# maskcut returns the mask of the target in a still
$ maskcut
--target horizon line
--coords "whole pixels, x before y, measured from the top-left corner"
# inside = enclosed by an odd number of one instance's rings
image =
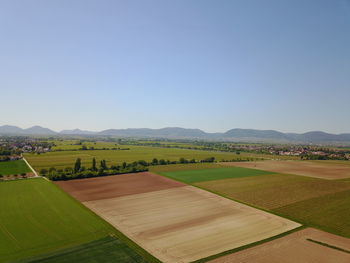
[[[91,130],[78,128],[64,129],[57,130],[39,125],[34,125],[27,128],[23,128],[17,125],[3,124],[4,125],[0,125],[0,127],[6,126],[10,126],[19,128],[25,130],[25,129],[29,129],[35,127],[45,128],[57,133],[61,133],[62,131],[73,130],[77,130],[97,133],[108,130],[117,130],[138,129],[147,129],[156,130],[170,128],[177,128],[184,129],[199,130],[209,134],[222,133],[228,132],[228,131],[236,129],[247,130],[269,131],[274,131],[286,134],[303,134],[313,132],[321,132],[329,134],[338,135],[346,134],[350,134],[350,132],[346,132],[336,133],[328,132],[321,130],[311,130],[303,132],[284,132],[276,129],[269,129],[247,128],[232,128],[222,132],[208,132],[202,129],[198,128],[186,128],[178,126],[168,126],[160,128],[150,128],[146,127],[132,128],[110,128],[99,130]]]

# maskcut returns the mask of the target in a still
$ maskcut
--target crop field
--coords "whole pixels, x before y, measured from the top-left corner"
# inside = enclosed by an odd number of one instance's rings
[[[61,263],[82,262],[86,263],[107,262],[123,262],[144,263],[146,262],[142,257],[135,253],[132,249],[122,242],[117,238],[113,236],[109,236],[97,240],[70,248],[28,259],[19,262],[26,263]]]
[[[79,140],[53,140],[48,142],[56,144],[52,148],[53,151],[68,150],[77,150],[82,148],[82,146],[86,146],[87,148],[92,147],[96,149],[109,148],[127,148],[134,145],[131,141],[129,145],[123,144],[119,144],[116,142],[109,141]],[[173,147],[184,147],[203,148],[203,146],[198,146],[193,144],[187,143],[174,142],[166,141],[144,141],[140,140],[135,143],[145,144],[143,146],[152,146],[152,144],[156,144],[164,146]]]
[[[295,203],[275,209],[273,210],[280,214],[291,217],[298,221],[303,222],[311,226],[317,227],[336,234],[350,238],[350,215],[349,211],[350,205],[350,190],[346,190],[340,192],[328,194],[323,196],[313,198]]]
[[[55,144],[52,148],[53,151],[66,150],[78,150],[85,146],[88,148],[93,147],[96,149],[111,148],[128,148],[128,146],[120,145],[114,142],[96,141],[82,141],[80,145],[80,140],[56,140],[52,141],[48,141]]]
[[[32,171],[30,169],[23,160],[16,160],[14,161],[10,161],[0,162],[0,174],[5,175],[10,175],[17,174],[28,173]]]
[[[60,181],[54,182],[64,190],[80,201],[85,201],[105,199],[127,195],[161,190],[170,188],[184,186],[184,184],[173,180],[146,172],[142,173],[137,173],[125,175],[109,176],[67,181]],[[133,187],[125,187],[129,185]]]
[[[191,164],[193,163],[189,163],[187,164],[174,164],[166,165],[150,166],[149,169],[152,172],[158,173],[165,172],[181,171],[196,170],[206,169],[215,168],[221,168],[223,167],[219,164],[215,163],[199,163]]]
[[[270,174],[251,177],[245,177],[194,183],[194,185],[233,199],[265,209],[267,209],[301,223],[322,229],[335,234],[350,237],[350,215],[349,211],[350,203],[350,182],[341,180],[328,180],[302,176],[277,174]],[[210,171],[215,172],[215,168]]]
[[[192,170],[178,171],[164,172],[160,172],[160,174],[176,180],[188,183],[217,180],[223,179],[234,178],[249,177],[261,175],[271,174],[273,172],[269,172],[253,169],[244,168],[238,167],[232,167],[230,168],[222,168],[210,169]]]
[[[327,263],[331,262],[344,263],[350,262],[350,244],[349,239],[337,236],[318,230],[310,228],[307,228],[263,244],[212,260],[210,263],[229,263],[233,262],[248,263],[253,262],[258,263],[282,262],[287,263],[304,262],[311,263]]]
[[[243,162],[221,163],[224,165],[238,166],[239,167],[253,168],[267,171],[271,171],[279,173],[300,175],[305,176],[331,180],[338,179],[350,178],[350,166],[348,165],[329,163],[320,162],[304,161],[274,161],[268,160],[270,161],[247,162]]]
[[[339,181],[333,181],[294,175],[272,174],[252,177],[243,177],[239,178],[195,183],[195,185],[224,195],[265,209],[275,209],[286,205],[331,193],[334,193],[350,189],[350,183]]]
[[[64,249],[102,238],[111,234],[116,234],[116,230],[110,225],[97,216],[73,199],[52,183],[42,178],[0,182],[0,227],[0,262],[9,262],[43,254],[52,252],[56,250]]]
[[[318,164],[335,165],[340,165],[345,166],[343,165],[350,166],[350,161],[346,160],[313,160],[310,162],[318,163]]]
[[[187,262],[192,261],[277,235],[300,226],[299,224],[291,221],[247,206],[191,186],[184,186],[170,179],[148,173],[142,173],[138,180],[124,178],[136,176],[134,175],[123,175],[74,180],[65,182],[74,186],[63,186],[67,191],[81,200],[84,204],[125,234],[139,245],[164,262]],[[86,185],[90,181],[89,186],[92,190],[95,185],[104,192],[110,192],[107,196],[102,196],[93,192],[86,191],[83,184],[79,190],[79,181]],[[119,190],[115,190],[112,186],[108,191],[108,184],[119,185]],[[132,192],[122,189],[138,189],[139,192]],[[140,187],[140,185],[152,185],[153,188]],[[136,181],[139,186],[135,186]]]
[[[82,164],[87,167],[91,167],[92,158],[95,157],[98,162],[103,159],[105,159],[108,165],[115,164],[120,164],[123,162],[131,162],[139,160],[152,161],[153,158],[174,160],[178,161],[182,157],[189,159],[195,159],[200,160],[211,157],[214,157],[218,160],[236,159],[239,158],[243,159],[250,156],[242,154],[238,155],[231,153],[196,150],[182,149],[168,148],[152,147],[140,146],[127,146],[131,150],[92,150],[70,151],[50,152],[38,155],[29,153],[25,154],[25,157],[35,170],[38,171],[43,168],[47,169],[51,167],[59,168],[63,169],[67,167],[72,167],[77,158],[81,158]]]

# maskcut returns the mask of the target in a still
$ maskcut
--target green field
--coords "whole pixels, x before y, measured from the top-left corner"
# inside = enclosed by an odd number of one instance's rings
[[[237,167],[230,167],[228,168],[223,168],[194,170],[178,171],[164,172],[160,172],[160,174],[182,182],[189,183],[217,180],[232,178],[248,177],[269,174],[273,174],[273,172],[262,171],[260,170],[252,169]]]
[[[350,238],[350,190],[329,194],[319,197],[313,198],[295,203],[272,210],[279,213],[279,214],[291,217],[305,224],[326,230],[327,231]]]
[[[52,148],[53,151],[66,150],[76,150],[81,149],[84,145],[88,148],[90,147],[94,147],[95,149],[110,148],[128,148],[128,146],[120,145],[116,144],[115,142],[93,141],[84,141],[80,144],[79,145],[79,140],[56,140],[54,141],[50,141],[48,142],[56,144]]]
[[[232,199],[240,201],[281,215],[308,226],[316,227],[335,234],[350,237],[350,215],[349,211],[350,205],[350,182],[346,181],[337,181],[320,179],[294,175],[270,174],[271,175],[251,176],[221,180],[197,182],[194,185]],[[215,168],[209,172],[215,172]]]
[[[47,169],[51,167],[59,168],[63,169],[67,167],[72,167],[77,158],[81,158],[82,164],[87,167],[91,166],[92,158],[96,158],[97,162],[105,158],[107,165],[116,164],[120,164],[123,162],[131,162],[139,160],[152,161],[153,158],[170,160],[173,161],[177,161],[182,157],[189,159],[195,159],[200,160],[214,156],[218,161],[230,159],[228,160],[239,158],[244,159],[247,157],[254,157],[254,155],[248,154],[242,154],[238,155],[234,153],[220,152],[184,149],[155,147],[137,146],[129,146],[124,146],[131,149],[129,150],[90,150],[72,151],[50,152],[38,155],[29,153],[25,154],[26,159],[33,167],[37,171],[43,168]]]
[[[155,144],[160,145],[164,147],[190,147],[200,149],[204,146],[200,146],[189,143],[183,143],[171,141],[145,141],[139,140],[135,142],[131,141],[126,144],[119,144],[115,142],[103,141],[95,141],[75,140],[55,140],[47,142],[56,144],[52,148],[53,151],[66,150],[77,150],[82,148],[82,146],[86,146],[87,148],[92,147],[96,149],[109,148],[117,148],[115,147],[124,148],[128,148],[129,146],[133,146],[143,144],[139,146],[155,146]]]
[[[149,169],[152,172],[158,173],[163,172],[182,171],[195,170],[203,169],[218,168],[222,168],[223,166],[219,164],[215,163],[190,163],[186,164],[176,164],[164,165],[150,166]]]
[[[30,169],[27,165],[23,160],[16,160],[14,161],[10,161],[0,162],[0,174],[5,175],[9,175],[27,173],[32,171]]]
[[[127,262],[142,263],[146,262],[142,257],[137,254],[130,248],[126,244],[122,242],[117,238],[112,236],[109,236],[104,238],[70,248],[58,251],[54,253],[47,254],[18,262],[19,263],[61,263],[82,262],[86,263],[107,262]]]
[[[194,185],[207,189],[211,191],[218,192],[226,196],[246,202],[265,209],[273,209],[297,202],[331,193],[343,191],[350,188],[350,184],[345,182],[320,179],[302,176],[276,174],[264,175],[257,177],[248,177],[207,182],[199,182]]]
[[[118,236],[122,235],[110,225],[65,193],[54,184],[42,178],[37,178],[12,181],[0,182],[0,226],[0,262],[8,262],[71,247],[105,237],[112,234]],[[127,245],[134,245],[131,241]],[[125,241],[125,237],[121,240]]]

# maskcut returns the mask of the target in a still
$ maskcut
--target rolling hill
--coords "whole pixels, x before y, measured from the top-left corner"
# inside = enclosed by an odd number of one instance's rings
[[[49,136],[90,136],[113,137],[151,138],[185,139],[202,140],[234,141],[249,142],[276,142],[311,143],[341,143],[350,144],[350,133],[338,134],[332,134],[319,131],[313,131],[300,134],[294,133],[283,133],[278,131],[272,130],[242,129],[236,128],[223,133],[208,133],[198,129],[190,129],[175,127],[170,127],[158,129],[142,128],[116,129],[109,129],[98,132],[89,131],[77,129],[71,130],[63,130],[59,132],[56,132],[50,129],[39,126],[34,126],[30,128],[24,129],[14,126],[4,125],[0,127],[0,135],[25,135],[29,136],[34,135]]]

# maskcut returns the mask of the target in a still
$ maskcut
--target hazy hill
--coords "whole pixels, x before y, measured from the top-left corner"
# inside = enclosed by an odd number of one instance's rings
[[[280,132],[272,130],[261,130],[247,129],[243,129],[235,128],[237,129],[232,129],[226,132],[222,135],[225,138],[250,138],[263,139],[284,140],[288,140],[290,139],[287,134]]]
[[[18,127],[14,126],[4,125],[5,126],[0,126],[0,134],[7,135],[54,135],[57,133],[47,128],[44,128],[40,126],[34,126],[26,129],[22,129]]]
[[[71,130],[64,130],[60,131],[60,134],[71,135],[92,135],[97,133],[97,132],[82,130],[78,129],[75,129]]]
[[[25,130],[15,126],[3,125],[5,126],[0,126],[0,135],[54,135],[58,136],[63,135],[99,136],[127,137],[140,138],[157,138],[180,139],[218,140],[223,141],[259,142],[281,142],[304,143],[345,143],[350,144],[350,133],[344,134],[332,134],[319,131],[314,131],[301,134],[293,133],[283,133],[278,131],[272,130],[240,129],[238,128],[232,129],[224,133],[207,133],[199,129],[190,129],[175,127],[170,127],[158,129],[140,128],[118,129],[109,129],[98,132],[89,131],[77,129],[71,130],[62,130],[60,133],[40,126],[34,126]]]
[[[33,127],[26,129],[23,130],[24,134],[33,135],[54,135],[57,133],[53,131],[47,128],[46,128],[39,126],[33,126]]]
[[[123,129],[111,129],[102,131],[97,134],[99,135],[120,136],[143,137],[158,137],[181,138],[206,138],[208,134],[203,131],[199,129],[188,129],[175,127],[173,128],[168,127],[170,128],[154,129],[143,128]]]

